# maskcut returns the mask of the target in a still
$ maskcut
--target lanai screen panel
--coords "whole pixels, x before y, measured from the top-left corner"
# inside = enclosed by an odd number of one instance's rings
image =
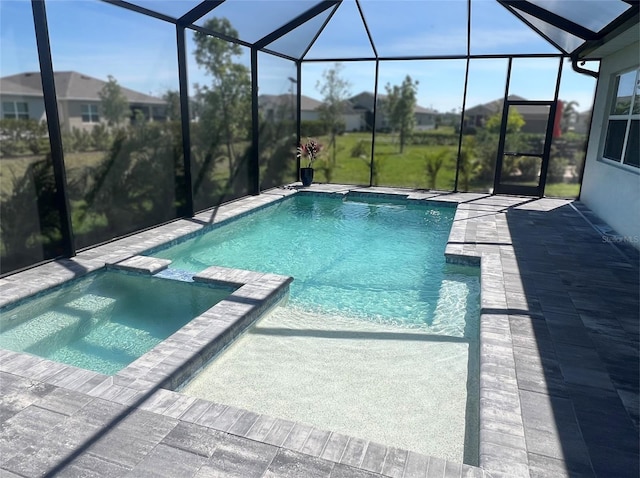
[[[2,46],[1,62],[3,74],[11,77],[0,82],[0,87],[3,134],[0,150],[2,161],[2,174],[0,178],[0,272],[4,273],[58,256],[62,253],[62,230],[60,212],[56,209],[54,174],[46,128],[37,124],[45,117],[43,105],[35,97],[43,94],[38,68],[38,57],[30,2],[0,2],[0,42]],[[23,134],[31,130],[37,134],[28,143],[19,140],[20,129]],[[13,135],[6,134],[13,131]]]
[[[318,3],[310,0],[271,0],[267,1],[245,0],[227,0],[215,8],[209,13],[194,23],[199,26],[207,26],[210,18],[226,18],[237,33],[233,37],[249,43],[254,43],[286,24]]]
[[[551,14],[556,15],[576,24],[584,27],[594,32],[598,32],[631,7],[629,3],[624,2],[620,0],[589,0],[587,5],[583,0],[565,0],[561,1],[553,0],[527,0],[526,3],[532,4],[545,10]]]
[[[582,46],[587,40],[593,40],[600,37],[607,27],[618,18],[629,13],[633,8],[637,13],[638,5],[620,0],[591,0],[587,2],[575,0],[528,0],[524,1],[500,0],[502,4],[506,6],[517,16],[568,54],[572,53]]]
[[[129,2],[139,6],[171,17],[177,19],[202,2],[202,0],[133,0]]]
[[[187,52],[190,106],[193,116],[190,126],[192,186],[195,210],[202,210],[249,194],[249,163],[252,152],[252,131],[251,64],[249,48],[196,31],[187,30]]]
[[[364,58],[373,59],[377,56],[355,0],[343,0],[338,6],[330,21],[321,32],[303,59],[309,60],[344,59]]]
[[[179,110],[175,100],[179,87],[174,26],[170,23],[101,2],[47,1],[47,14],[66,169],[67,190],[77,249],[171,220],[182,215],[185,201],[184,175]],[[69,29],[70,21],[76,25]]]
[[[323,149],[319,160],[314,164],[315,174],[314,181],[346,184],[369,185],[370,174],[373,121],[373,107],[375,80],[375,61],[346,61],[344,62],[304,62],[302,67],[301,141],[311,138],[319,139]],[[300,166],[307,166],[304,162]]]
[[[330,8],[318,15],[274,41],[266,45],[266,49],[286,55],[297,59],[302,58],[311,46],[313,41],[321,31],[325,24],[330,18],[334,8]]]
[[[383,1],[364,1],[360,2],[366,23],[368,26],[379,56],[385,58],[394,57],[467,55],[467,0],[455,0],[393,1],[385,0]]]
[[[296,158],[298,97],[297,92],[297,70],[295,62],[260,52],[258,56],[258,81],[260,93],[258,97],[259,109],[259,143],[260,186],[262,190],[297,181]]]
[[[466,60],[426,60],[384,61],[380,63],[379,80],[379,103],[375,141],[375,151],[373,184],[378,185],[445,190],[454,190],[461,113],[463,103]],[[415,103],[408,112],[398,101],[408,85],[415,98]]]

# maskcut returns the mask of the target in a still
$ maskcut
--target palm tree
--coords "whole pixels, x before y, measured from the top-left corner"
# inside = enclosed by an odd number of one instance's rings
[[[575,124],[579,113],[576,108],[580,104],[576,101],[572,101],[564,102],[563,107],[561,121],[561,129],[562,133],[566,133],[571,126]]]

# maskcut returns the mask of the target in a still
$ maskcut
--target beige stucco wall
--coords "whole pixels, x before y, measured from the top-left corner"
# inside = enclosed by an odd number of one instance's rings
[[[42,98],[17,95],[9,95],[0,93],[0,106],[1,108],[1,103],[6,101],[11,102],[26,102],[28,105],[29,118],[34,120],[41,121],[46,119],[44,108],[44,103]],[[2,117],[4,117],[3,112],[2,110]]]
[[[358,113],[344,115],[345,127],[345,131],[359,131],[363,124],[362,115]]]
[[[315,121],[320,119],[320,116],[318,111],[312,110],[302,110],[301,113],[301,120],[304,121]]]
[[[74,127],[83,130],[91,131],[94,126],[99,123],[86,123],[82,121],[82,114],[81,105],[86,104],[93,104],[98,106],[98,114],[99,112],[101,123],[102,121],[102,114],[100,104],[98,101],[90,101],[71,100],[67,101],[62,101],[64,111],[64,115],[60,111],[60,119],[63,124],[63,128],[68,131],[74,128]]]
[[[594,103],[593,118],[586,158],[585,169],[580,199],[595,213],[615,230],[625,241],[633,244],[636,248],[640,248],[640,169],[622,166],[614,162],[602,159],[602,150],[605,139],[610,99],[613,94],[613,82],[617,74],[637,67],[640,63],[640,43],[636,42],[602,59],[600,74]]]

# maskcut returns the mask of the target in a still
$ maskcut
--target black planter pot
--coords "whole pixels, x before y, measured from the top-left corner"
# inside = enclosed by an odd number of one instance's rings
[[[303,186],[310,186],[313,180],[314,170],[313,168],[309,167],[305,168],[300,168],[300,175],[301,181]]]

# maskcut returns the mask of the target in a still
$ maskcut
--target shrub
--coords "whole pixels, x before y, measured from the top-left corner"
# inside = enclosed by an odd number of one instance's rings
[[[359,140],[352,148],[350,152],[350,158],[370,158],[370,149],[367,141],[363,140]]]
[[[549,163],[547,174],[547,183],[555,183],[564,181],[564,176],[566,168],[568,164],[568,159],[563,157],[551,157]]]
[[[310,137],[314,137],[323,136],[329,134],[329,130],[328,125],[322,121],[318,120],[302,120],[301,123],[301,131],[303,137],[309,136]]]
[[[423,131],[419,132],[414,132],[409,140],[410,144],[417,145],[444,146],[454,146],[458,144],[458,135],[451,133],[443,133],[431,131]]]
[[[426,159],[426,170],[429,180],[428,185],[429,189],[436,189],[437,175],[447,159],[449,159],[451,155],[451,151],[446,148],[441,148],[437,150],[429,153],[425,155]]]
[[[84,152],[88,151],[92,149],[92,140],[91,135],[88,131],[73,127],[72,134],[75,145],[76,150],[79,152]]]
[[[540,171],[540,159],[533,157],[520,157],[517,162],[517,167],[521,174],[521,179],[524,181],[529,181],[534,180],[537,178]]]
[[[99,124],[94,126],[90,133],[92,142],[95,149],[101,151],[106,151],[109,147],[111,143],[111,137],[108,129],[106,125],[102,124]]]
[[[3,156],[17,156],[31,153],[36,155],[48,150],[48,139],[46,123],[37,121],[32,119],[27,120],[19,119],[2,119],[0,122],[0,137],[2,140],[0,143],[0,154]]]

